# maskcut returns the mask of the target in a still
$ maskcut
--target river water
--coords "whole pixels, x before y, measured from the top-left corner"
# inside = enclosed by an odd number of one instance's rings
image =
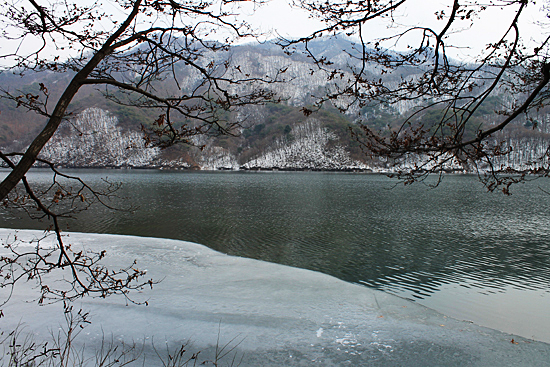
[[[320,271],[344,280],[369,286],[409,299],[453,317],[550,343],[550,181],[539,180],[514,187],[511,196],[486,192],[475,176],[447,175],[436,189],[422,184],[394,187],[396,182],[382,175],[342,173],[300,172],[193,172],[146,170],[67,170],[95,187],[103,187],[104,181],[121,182],[122,186],[109,204],[132,211],[114,211],[97,205],[63,224],[69,231],[122,234],[180,239],[200,243],[224,253]],[[40,229],[47,224],[29,220],[24,214],[3,209],[0,213],[0,227]],[[45,171],[37,170],[30,173],[29,180],[43,186],[51,184],[51,176]]]

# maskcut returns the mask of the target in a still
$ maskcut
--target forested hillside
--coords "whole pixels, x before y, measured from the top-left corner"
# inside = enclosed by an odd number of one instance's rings
[[[245,70],[253,70],[256,76],[267,75],[281,69],[285,70],[284,80],[270,86],[283,102],[244,107],[235,112],[243,123],[236,136],[211,134],[194,138],[189,145],[179,145],[162,150],[148,146],[142,138],[142,127],[149,128],[158,116],[156,109],[131,107],[124,104],[127,95],[113,93],[109,90],[82,89],[71,105],[72,119],[66,121],[42,153],[42,157],[63,166],[86,167],[162,167],[208,169],[278,169],[365,170],[380,171],[400,169],[398,165],[370,156],[361,150],[356,138],[361,138],[360,122],[374,129],[389,132],[397,128],[403,119],[401,114],[417,107],[422,101],[402,101],[394,103],[369,105],[341,110],[344,101],[335,100],[317,109],[310,106],[333,87],[331,78],[315,67],[309,59],[298,53],[289,56],[273,44],[239,46],[231,50],[233,63],[240,66],[227,72],[238,74]],[[504,143],[503,148],[513,152],[493,163],[512,166],[521,169],[545,153],[550,141],[549,136],[550,111],[541,108],[537,117],[518,119],[513,126],[498,136],[494,143]],[[7,151],[21,151],[45,122],[45,118],[17,107],[16,101],[0,98],[0,145]],[[0,74],[0,84],[13,95],[38,94],[42,85],[46,86],[51,100],[55,101],[69,80],[71,73],[28,73],[22,77],[6,73]],[[311,46],[322,56],[334,63],[343,64],[349,62],[349,53],[357,52],[352,42],[342,38],[316,40]],[[503,106],[515,102],[511,96],[498,95],[486,101],[475,117],[475,122],[480,126],[488,126],[498,121],[498,112]],[[439,121],[445,110],[427,109],[416,115],[412,123],[428,129]],[[198,76],[189,71],[177,84],[172,81],[158,81],[158,87],[166,90],[193,89]],[[380,76],[390,83],[414,74],[414,70],[404,69]],[[468,171],[474,167],[449,164],[449,170]],[[408,156],[399,165],[410,166],[415,164],[415,157]],[[465,135],[475,136],[477,129],[470,127]],[[212,60],[228,56],[212,54]],[[312,114],[303,114],[304,107],[312,110]],[[377,69],[373,67],[368,72],[376,76]],[[185,65],[178,65],[184,72]]]

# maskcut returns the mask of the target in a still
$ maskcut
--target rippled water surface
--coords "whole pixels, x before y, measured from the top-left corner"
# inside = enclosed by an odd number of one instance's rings
[[[474,176],[446,176],[439,188],[431,189],[422,184],[391,189],[395,182],[381,175],[307,172],[281,173],[144,171],[70,170],[96,186],[102,185],[102,178],[124,183],[113,205],[124,207],[131,203],[140,207],[135,212],[111,211],[103,207],[96,207],[78,215],[77,220],[67,222],[71,231],[124,234],[182,239],[203,244],[222,252],[320,271],[348,281],[360,283],[411,299],[449,315],[506,331],[550,342],[550,194],[550,182],[541,180],[514,187],[512,196],[486,192]],[[40,225],[12,212],[1,212],[1,227],[40,228]],[[36,171],[29,176],[31,181],[47,184],[50,179],[46,172]]]

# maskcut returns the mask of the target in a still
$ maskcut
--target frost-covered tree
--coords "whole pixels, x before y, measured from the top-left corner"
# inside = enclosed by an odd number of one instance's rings
[[[88,108],[80,113],[74,120],[63,122],[59,130],[46,145],[41,152],[40,157],[56,165],[62,165],[76,167],[104,167],[108,166],[121,167],[143,167],[149,165],[158,156],[160,148],[156,147],[147,147],[143,135],[135,131],[125,131],[118,126],[116,117],[99,108]]]
[[[273,144],[266,152],[244,164],[244,167],[248,169],[269,169],[273,168],[288,169],[338,170],[345,169],[367,169],[366,165],[351,159],[349,153],[338,141],[336,134],[321,126],[320,122],[310,117],[306,122],[297,125],[289,131],[288,136],[284,136],[276,140]],[[331,146],[330,142],[337,142]]]

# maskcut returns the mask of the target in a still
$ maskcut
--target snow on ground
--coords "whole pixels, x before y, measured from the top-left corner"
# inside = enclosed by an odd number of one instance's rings
[[[550,365],[550,344],[525,339],[450,318],[409,301],[359,285],[348,283],[321,273],[222,254],[197,244],[174,240],[125,236],[71,233],[65,241],[75,246],[107,250],[107,262],[112,265],[126,265],[137,259],[139,268],[148,270],[148,276],[164,280],[152,289],[136,295],[137,300],[148,300],[149,306],[126,305],[125,300],[115,296],[105,299],[86,299],[76,305],[90,311],[93,317],[91,325],[85,328],[78,341],[90,348],[97,346],[105,335],[118,341],[146,343],[145,355],[154,353],[147,344],[152,338],[157,345],[190,342],[189,351],[201,351],[201,358],[213,359],[216,344],[236,347],[221,365],[231,365],[232,354],[243,360],[241,366],[351,366],[374,365],[401,366],[539,366]],[[11,329],[21,320],[27,325],[25,330],[34,332],[37,339],[47,338],[50,330],[57,330],[61,319],[60,305],[39,306],[26,302],[31,290],[20,290],[3,310],[5,315],[0,321],[2,331]],[[40,231],[18,231],[18,238],[27,240],[42,233]],[[14,230],[0,229],[0,238],[4,241]],[[154,366],[152,358],[146,365]]]

